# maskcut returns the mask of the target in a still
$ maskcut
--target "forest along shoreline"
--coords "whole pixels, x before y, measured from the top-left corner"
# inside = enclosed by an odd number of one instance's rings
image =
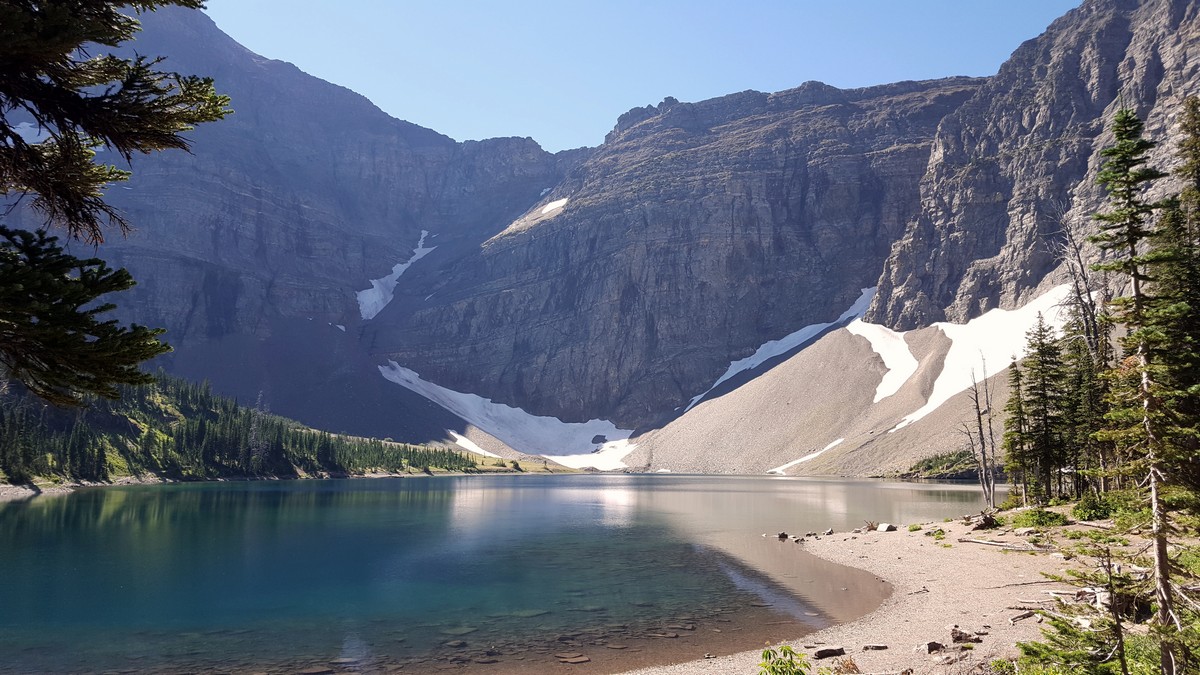
[[[144,485],[188,484],[206,483],[347,480],[386,478],[426,478],[505,475],[555,475],[583,473],[565,468],[558,470],[545,470],[540,466],[536,469],[504,469],[489,467],[470,472],[441,470],[434,468],[429,471],[377,472],[312,476],[231,476],[177,479],[153,475],[125,476],[108,481],[66,481],[60,482],[46,481],[27,484],[0,483],[0,503],[29,500],[34,498],[68,495],[79,490]]]

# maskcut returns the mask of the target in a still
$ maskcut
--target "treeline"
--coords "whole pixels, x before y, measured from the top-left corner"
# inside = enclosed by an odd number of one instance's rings
[[[1079,499],[1078,517],[1099,518],[1131,500],[1141,506],[1131,527],[1149,538],[1148,548],[1127,555],[1116,551],[1108,539],[1089,553],[1097,559],[1097,573],[1078,573],[1081,584],[1107,589],[1110,599],[1103,612],[1080,623],[1068,617],[1051,617],[1048,643],[1023,645],[1027,658],[1054,673],[1198,672],[1200,665],[1200,597],[1195,597],[1195,571],[1179,563],[1197,555],[1179,540],[1180,527],[1195,527],[1200,493],[1200,98],[1187,99],[1181,119],[1175,176],[1182,189],[1164,199],[1152,200],[1146,195],[1160,193],[1166,173],[1148,165],[1148,153],[1156,144],[1142,137],[1143,124],[1131,110],[1118,110],[1113,120],[1114,145],[1106,150],[1098,180],[1109,196],[1104,208],[1094,216],[1099,232],[1085,238],[1078,227],[1063,227],[1061,257],[1070,274],[1073,291],[1064,330],[1059,334],[1041,318],[1028,333],[1024,360],[1013,370],[1003,438],[1007,471],[1024,502],[1041,504],[1060,498]],[[1100,263],[1085,264],[1088,242],[1100,250]],[[1149,632],[1130,633],[1126,624],[1140,623],[1149,615]]]
[[[296,422],[267,412],[260,402],[254,407],[239,406],[234,400],[214,394],[207,383],[197,384],[160,374],[153,385],[122,387],[119,399],[91,398],[83,408],[50,407],[15,383],[0,398],[0,480],[17,483],[40,477],[102,481],[118,476],[152,474],[171,479],[207,479],[225,477],[286,477],[432,470],[473,471],[477,462],[468,454],[437,447],[417,446],[382,440],[337,435],[310,429]]]

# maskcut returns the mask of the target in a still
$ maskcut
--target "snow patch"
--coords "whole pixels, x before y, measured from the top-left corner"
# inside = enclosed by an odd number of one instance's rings
[[[448,433],[457,445],[472,453],[494,458],[500,458],[500,455],[495,454],[485,450],[466,437],[453,431],[447,430]]]
[[[725,373],[720,377],[706,390],[693,398],[683,412],[688,411],[714,389],[727,380],[741,372],[753,369],[770,359],[779,356],[807,343],[830,327],[861,317],[866,311],[876,292],[876,288],[862,289],[860,296],[853,305],[834,321],[806,326],[780,339],[768,342],[759,347],[752,355],[731,363]]]
[[[1035,324],[1038,313],[1042,314],[1047,323],[1060,330],[1067,318],[1067,309],[1060,306],[1068,296],[1070,288],[1065,284],[1056,287],[1017,310],[994,309],[964,324],[941,322],[935,324],[952,342],[929,399],[923,407],[903,418],[889,433],[893,432],[921,419],[942,405],[955,395],[969,388],[973,379],[982,381],[983,364],[986,360],[988,376],[994,375],[1011,365],[1016,357],[1024,351],[1027,331]]]
[[[414,263],[434,250],[437,246],[425,247],[425,241],[429,235],[428,231],[422,230],[421,235],[411,257],[405,262],[396,264],[393,268],[391,273],[383,278],[371,280],[371,288],[359,291],[356,294],[362,320],[369,320],[373,318],[389,304],[392,299],[400,276]]]
[[[337,324],[334,326],[343,332],[346,332],[346,328],[345,326],[340,324]]]
[[[435,402],[464,420],[517,450],[542,456],[572,468],[592,467],[602,470],[613,470],[627,467],[622,460],[635,449],[636,445],[628,440],[633,431],[620,429],[609,421],[594,419],[584,423],[564,422],[554,417],[533,415],[518,408],[498,403],[474,394],[457,392],[424,380],[414,371],[389,360],[389,365],[378,367],[385,378]]]
[[[545,215],[556,210],[560,209],[567,204],[569,198],[564,198],[547,203],[541,210],[541,214]]]
[[[877,403],[896,393],[901,387],[916,371],[919,364],[909,349],[902,332],[897,332],[881,325],[866,323],[859,318],[847,325],[847,330],[852,334],[868,339],[873,351],[880,356],[887,370],[877,387],[873,403]]]
[[[636,448],[635,444],[626,439],[604,442],[599,448],[588,454],[577,454],[559,455],[543,454],[547,459],[575,469],[593,468],[601,470],[615,470],[628,467],[623,460]],[[560,422],[555,418],[548,418],[560,424],[573,424]],[[628,434],[633,433],[625,430],[623,433]],[[600,420],[592,420],[589,424]]]
[[[540,192],[539,197],[544,196],[552,190],[552,188],[550,187],[546,187],[548,188],[545,188]]]
[[[809,454],[785,464],[767,471],[766,473],[771,474],[785,475],[786,470],[801,463],[814,459],[829,450],[841,444],[845,439],[840,437],[823,448],[823,449]]]

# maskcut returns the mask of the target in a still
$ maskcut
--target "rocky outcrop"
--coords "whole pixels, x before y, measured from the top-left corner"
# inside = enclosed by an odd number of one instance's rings
[[[1147,134],[1159,139],[1170,138],[1170,123],[1185,96],[1196,93],[1200,22],[1196,3],[1179,0],[1090,0],[1050,25],[1045,34],[1022,45],[973,98],[946,117],[938,129],[928,171],[921,183],[921,210],[893,249],[878,283],[879,291],[867,318],[900,329],[917,328],[939,320],[963,321],[994,307],[1014,308],[1030,298],[1057,266],[1053,250],[1064,224],[1085,222],[1101,205],[1102,195],[1095,183],[1100,149],[1112,141],[1104,127],[1119,105],[1132,106],[1147,122]],[[1156,156],[1161,166],[1171,166],[1171,143],[1163,143]]]

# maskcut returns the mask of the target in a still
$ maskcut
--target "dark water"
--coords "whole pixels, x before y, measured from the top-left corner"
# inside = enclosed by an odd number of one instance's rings
[[[905,522],[961,514],[978,508],[977,490],[950,486],[792,479],[653,476],[485,477],[238,483],[106,488],[0,506],[0,671],[23,672],[130,670],[278,670],[339,660],[342,667],[464,660],[447,642],[462,639],[482,661],[490,649],[500,659],[562,639],[565,644],[627,639],[673,622],[706,621],[755,606],[813,628],[830,623],[829,612],[754,566],[754,555],[741,556],[737,547],[764,547],[760,532],[857,527],[865,519]]]

